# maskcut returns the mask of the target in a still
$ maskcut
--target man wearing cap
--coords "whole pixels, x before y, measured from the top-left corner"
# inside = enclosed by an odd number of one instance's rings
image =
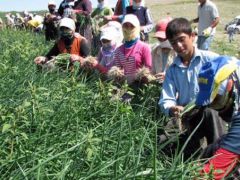
[[[89,55],[89,51],[90,51],[87,40],[79,34],[75,32],[75,23],[72,19],[68,18],[62,18],[60,22],[60,29],[59,27],[60,33],[60,37],[53,47],[47,54],[45,58],[39,57],[35,58],[35,63],[38,64],[43,64],[50,60],[53,56],[57,56],[58,54],[67,53],[71,54],[71,61],[73,62],[77,61],[81,61],[83,57],[85,57]]]
[[[160,20],[157,24],[155,28],[156,30],[156,32],[154,36],[158,41],[159,43],[152,48],[152,62],[153,64],[152,69],[152,73],[158,78],[160,82],[163,82],[167,68],[171,65],[176,54],[168,40],[167,40],[165,31],[166,31],[167,24],[171,21],[171,18],[169,17]]]
[[[198,17],[192,20],[191,22],[198,23],[198,41],[197,39],[198,48],[204,50],[208,50],[212,41],[216,30],[216,26],[218,25],[220,19],[218,10],[216,6],[212,1],[208,0],[198,0],[200,4],[199,3],[198,10]]]
[[[138,19],[135,15],[131,14],[127,14],[124,19],[122,23],[122,27],[124,39],[124,44],[117,48],[115,52],[114,60],[117,67],[123,69],[125,77],[126,77],[128,83],[131,84],[135,81],[136,75],[137,70],[143,67],[147,67],[150,71],[152,66],[152,61],[151,50],[148,44],[144,43],[145,42],[140,41],[139,37],[140,31],[140,24]]]
[[[202,67],[198,75],[199,93],[196,99],[196,105],[202,108],[206,108],[206,107],[214,109],[218,111],[220,116],[226,121],[231,122],[230,127],[227,134],[217,141],[214,146],[210,146],[209,148],[215,147],[215,150],[213,156],[204,167],[201,173],[209,173],[213,172],[214,179],[218,180],[222,179],[228,175],[234,168],[240,160],[240,92],[240,61],[235,58],[226,56],[220,56],[214,60],[207,63]],[[208,124],[208,120],[206,119],[198,122],[202,127],[202,124]]]

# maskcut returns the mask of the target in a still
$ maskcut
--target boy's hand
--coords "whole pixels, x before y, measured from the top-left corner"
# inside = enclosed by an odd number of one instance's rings
[[[174,117],[178,117],[177,118],[181,115],[180,114],[184,109],[184,107],[182,106],[172,106],[169,110],[169,112],[170,116]]]
[[[161,83],[164,81],[165,76],[165,72],[163,72],[161,73],[155,74],[156,80]]]

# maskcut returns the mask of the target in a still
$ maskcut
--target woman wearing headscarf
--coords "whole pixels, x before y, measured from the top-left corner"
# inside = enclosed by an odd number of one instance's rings
[[[92,42],[94,49],[93,55],[94,54],[95,54],[94,52],[99,52],[100,46],[101,46],[100,37],[100,30],[101,26],[105,25],[107,22],[104,18],[104,16],[111,16],[113,15],[113,11],[112,10],[108,5],[107,0],[98,0],[98,4],[96,9],[91,13],[93,32],[93,42]]]
[[[92,4],[90,0],[76,0],[74,6],[74,11],[76,14],[76,21],[77,19],[76,26],[76,32],[78,32],[88,40],[90,45],[91,45],[93,36],[92,33],[91,17],[92,9]]]
[[[150,71],[152,66],[152,61],[151,50],[148,44],[144,43],[145,42],[140,41],[139,37],[140,31],[140,24],[138,19],[135,15],[131,14],[127,14],[124,18],[124,19],[122,23],[122,27],[124,39],[124,44],[117,48],[115,52],[114,60],[117,67],[121,68],[123,71],[128,83],[130,84],[136,80],[136,76],[137,70],[138,70],[143,67],[147,67]]]
[[[70,60],[73,64],[76,61],[82,62],[84,58],[88,56],[90,51],[89,48],[87,40],[84,37],[77,33],[75,33],[75,22],[70,18],[64,18],[60,20],[59,31],[60,36],[59,38],[54,45],[50,50],[45,56],[40,56],[36,58],[34,60],[37,65],[41,65],[45,64],[49,61],[55,56],[62,54],[67,53],[71,55]]]

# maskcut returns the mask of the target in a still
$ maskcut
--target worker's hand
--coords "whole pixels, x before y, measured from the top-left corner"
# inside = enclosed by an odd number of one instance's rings
[[[82,14],[83,12],[83,10],[74,10],[72,11],[76,14]]]
[[[144,31],[144,27],[146,26],[140,26],[140,31],[144,32],[142,31]]]
[[[172,106],[169,110],[169,112],[170,116],[179,118],[180,117],[180,113],[184,110],[184,107],[182,106]]]
[[[72,63],[76,62],[80,62],[81,66],[83,62],[84,61],[82,57],[74,54],[71,54],[70,59],[71,64]]]
[[[92,69],[96,67],[98,63],[98,62],[95,58],[91,58],[90,60],[86,58],[85,58],[83,63],[83,67],[87,69]]]
[[[109,21],[113,20],[112,19],[112,16],[108,15],[109,16],[103,16],[104,20]]]
[[[162,83],[164,80],[165,76],[165,72],[160,72],[162,73],[155,74],[156,80],[160,83]]]
[[[40,65],[40,64],[44,64],[47,60],[47,58],[43,56],[39,56],[34,59],[35,64]]]
[[[207,28],[202,32],[203,36],[208,37],[211,35],[213,29],[211,28],[213,27],[209,27]]]

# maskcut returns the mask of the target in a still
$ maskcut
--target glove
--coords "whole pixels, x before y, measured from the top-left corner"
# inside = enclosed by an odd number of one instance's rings
[[[211,28],[213,27],[209,27],[207,28],[202,32],[203,36],[208,37],[211,35],[213,29]]]

